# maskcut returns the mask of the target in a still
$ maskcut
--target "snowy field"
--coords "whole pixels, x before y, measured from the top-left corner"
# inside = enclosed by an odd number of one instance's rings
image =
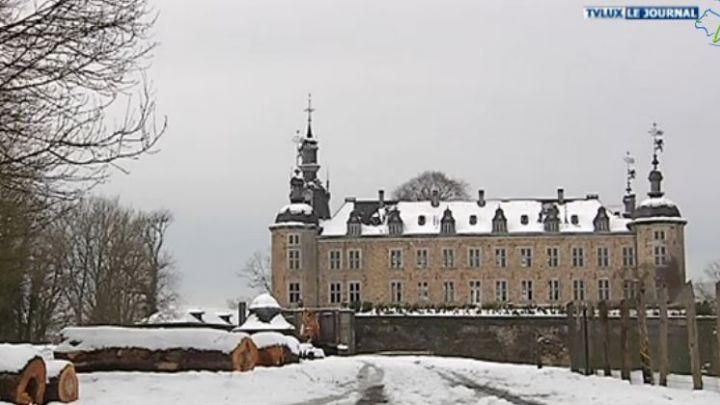
[[[81,404],[131,405],[150,404],[194,405],[203,404],[371,404],[376,403],[409,404],[478,404],[487,405],[584,404],[641,404],[646,405],[679,404],[717,405],[720,401],[718,379],[706,379],[706,391],[691,391],[686,377],[671,378],[672,388],[653,387],[627,383],[616,378],[584,377],[559,368],[546,368],[539,370],[532,366],[502,364],[455,358],[357,356],[353,357],[336,357],[277,368],[259,368],[247,373],[223,373],[195,372],[167,374],[117,372],[85,374],[80,376]]]

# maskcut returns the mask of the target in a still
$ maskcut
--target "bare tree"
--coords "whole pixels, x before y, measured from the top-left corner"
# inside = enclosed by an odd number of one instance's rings
[[[269,252],[260,250],[253,253],[247,261],[242,269],[238,274],[242,278],[246,279],[249,287],[267,292],[272,292],[271,271],[271,258]]]
[[[149,85],[144,75],[151,52],[155,45],[149,36],[156,17],[145,0],[0,0],[0,173],[12,173],[0,187],[24,190],[29,183],[33,191],[53,197],[74,198],[107,176],[109,167],[114,166],[122,159],[133,158],[152,150],[165,128],[167,122],[156,123],[155,106]],[[113,122],[106,117],[122,114],[122,119]]]
[[[469,199],[468,188],[468,184],[462,180],[450,178],[445,173],[437,171],[426,171],[409,180],[398,187],[393,191],[393,198],[399,200],[414,201],[431,200],[434,190],[438,190],[440,201]]]

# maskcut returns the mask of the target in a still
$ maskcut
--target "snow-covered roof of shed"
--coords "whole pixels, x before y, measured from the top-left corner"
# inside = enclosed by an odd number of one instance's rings
[[[398,209],[403,223],[403,235],[420,235],[439,234],[441,227],[441,221],[444,211],[449,208],[455,221],[455,234],[490,234],[492,230],[492,220],[498,207],[502,209],[507,220],[507,233],[544,233],[544,223],[538,220],[545,204],[553,204],[547,200],[535,199],[507,199],[505,200],[486,200],[484,206],[480,206],[476,201],[453,201],[441,202],[437,207],[433,207],[430,201],[401,201],[386,205],[386,209]],[[596,198],[586,198],[584,199],[568,199],[562,204],[555,203],[559,210],[559,232],[563,233],[594,232],[594,220],[602,203]],[[351,200],[345,202],[332,218],[321,223],[323,229],[322,236],[341,236],[347,234],[347,221],[357,202]],[[381,220],[379,225],[362,224],[362,236],[375,236],[388,234],[388,230],[385,212],[380,212]],[[609,231],[614,232],[627,232],[629,220],[607,209],[609,220]],[[473,226],[470,221],[470,215],[475,215],[477,220]],[[425,223],[421,226],[418,217],[425,216]],[[522,223],[523,215],[527,216],[527,224]],[[573,216],[577,216],[577,225],[572,222]]]
[[[293,330],[296,328],[284,318],[282,314],[278,314],[269,322],[263,322],[254,314],[250,314],[245,322],[240,326],[234,329],[233,331],[274,331]]]
[[[160,311],[138,322],[140,324],[162,325],[163,324],[197,324],[220,325],[225,326],[237,324],[237,314],[233,311],[227,309],[215,308],[191,307],[170,307],[170,308]]]
[[[253,300],[248,308],[251,310],[259,308],[276,308],[280,309],[281,308],[277,300],[268,293],[262,293]]]

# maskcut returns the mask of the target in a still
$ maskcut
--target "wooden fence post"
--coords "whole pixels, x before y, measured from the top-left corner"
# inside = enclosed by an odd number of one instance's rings
[[[602,331],[602,339],[603,361],[603,371],[604,376],[611,376],[610,356],[609,352],[610,352],[609,344],[610,346],[610,330],[608,314],[609,309],[607,301],[602,300],[599,305],[600,319]]]
[[[638,297],[637,302],[637,318],[641,364],[643,379],[643,383],[653,385],[654,383],[654,379],[652,361],[649,344],[649,339],[647,325],[647,321],[645,299],[645,282],[643,277],[639,281]]]
[[[668,294],[665,285],[660,285],[658,291],[659,295],[658,300],[659,300],[660,322],[660,352],[659,375],[659,384],[662,386],[667,386],[667,378],[669,365],[668,364],[668,317],[667,298]]]
[[[623,299],[620,306],[621,314],[621,343],[622,359],[621,378],[624,380],[630,381],[630,361],[629,338],[629,325],[630,321],[629,316],[629,308],[627,299]]]
[[[700,358],[698,342],[696,316],[695,301],[693,288],[691,282],[688,282],[685,287],[684,295],[686,311],[686,318],[688,333],[688,341],[691,364],[691,370],[693,378],[693,388],[700,391],[703,387],[701,372]]]
[[[570,367],[572,372],[579,372],[578,361],[578,353],[576,328],[575,315],[575,307],[573,301],[567,304],[566,310],[566,314],[568,333],[568,345],[570,361]]]

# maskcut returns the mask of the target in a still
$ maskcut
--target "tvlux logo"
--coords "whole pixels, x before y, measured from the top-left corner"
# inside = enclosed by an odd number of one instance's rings
[[[655,7],[585,7],[585,17],[591,19],[616,19],[639,20],[697,20],[699,17],[699,7],[691,6],[674,6],[662,7],[659,6]]]

